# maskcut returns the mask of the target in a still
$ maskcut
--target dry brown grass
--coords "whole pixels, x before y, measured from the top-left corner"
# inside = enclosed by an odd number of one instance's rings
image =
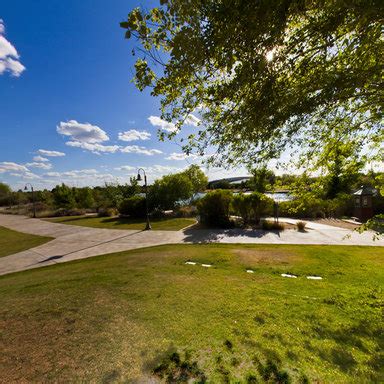
[[[236,249],[232,251],[237,257],[240,262],[246,266],[267,265],[285,264],[289,264],[300,261],[303,258],[296,252],[276,248],[272,253],[270,250],[256,249]]]

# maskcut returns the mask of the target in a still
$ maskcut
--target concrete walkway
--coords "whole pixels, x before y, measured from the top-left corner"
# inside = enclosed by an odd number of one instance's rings
[[[210,242],[233,243],[311,244],[384,246],[384,238],[374,241],[372,231],[361,234],[345,229],[317,223],[308,222],[306,232],[298,232],[294,230],[286,230],[280,233],[257,230],[244,230],[240,229],[222,230],[195,230],[190,228],[180,231],[148,231],[103,229],[83,227],[57,223],[15,215],[0,215],[0,225],[21,232],[44,236],[54,237],[54,240],[37,247],[15,254],[0,258],[0,275],[53,264],[110,253],[151,246],[176,243],[206,243]],[[280,220],[292,223],[296,220],[282,218]]]

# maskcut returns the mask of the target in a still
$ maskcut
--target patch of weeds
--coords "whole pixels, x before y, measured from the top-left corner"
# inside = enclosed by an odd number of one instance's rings
[[[233,349],[233,345],[231,341],[227,339],[227,341],[226,339],[224,343],[225,347],[229,350],[232,350]]]
[[[303,221],[299,221],[296,223],[297,229],[300,232],[305,232],[305,230],[307,223]]]
[[[221,364],[216,370],[222,375],[223,383],[229,383],[231,382],[230,377],[230,373],[228,369],[226,368]]]
[[[120,371],[118,370],[114,370],[110,372],[108,372],[103,376],[102,381],[103,384],[107,384],[112,383],[116,381],[120,378]]]
[[[272,221],[267,220],[263,220],[261,224],[263,230],[273,230],[282,231],[285,229],[285,225],[283,223]]]
[[[326,304],[330,305],[334,305],[340,308],[344,308],[347,303],[347,301],[345,297],[341,295],[336,295],[329,298],[324,299],[323,302]]]
[[[272,340],[277,340],[282,343],[284,342],[284,341],[283,337],[279,334],[277,333],[273,333],[265,332],[261,335],[265,338]]]
[[[246,383],[249,384],[254,384],[258,382],[257,379],[256,375],[252,374],[248,374],[246,378]]]
[[[189,383],[192,379],[196,383],[206,383],[206,377],[204,373],[198,368],[197,362],[192,362],[189,360],[190,356],[187,352],[183,360],[179,353],[175,351],[165,356],[165,358],[153,369],[152,373],[156,376],[162,379],[167,383]]]
[[[263,317],[259,316],[255,316],[254,319],[254,321],[260,325],[266,324],[265,323],[265,319]]]
[[[333,363],[337,364],[343,371],[350,371],[357,364],[356,361],[351,353],[351,352],[345,350],[341,348],[334,348],[331,353]]]
[[[240,360],[238,358],[234,357],[231,359],[231,365],[235,367],[239,365],[240,364]]]
[[[261,376],[265,382],[271,382],[279,384],[287,384],[291,383],[291,380],[288,373],[284,370],[280,370],[276,363],[268,359],[265,365],[259,363],[258,370]]]
[[[286,354],[287,358],[291,360],[296,360],[294,361],[298,360],[298,358],[297,354],[296,354],[293,352],[289,350],[289,351],[286,352]]]

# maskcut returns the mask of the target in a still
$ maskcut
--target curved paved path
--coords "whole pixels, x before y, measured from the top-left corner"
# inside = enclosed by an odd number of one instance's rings
[[[22,216],[0,214],[0,225],[21,232],[44,236],[54,237],[54,240],[34,248],[8,256],[0,258],[0,275],[48,265],[110,253],[151,246],[176,243],[203,243],[210,242],[233,243],[311,244],[356,245],[384,246],[384,239],[373,241],[371,231],[361,234],[345,229],[317,223],[308,222],[307,226],[308,230],[304,233],[293,230],[286,230],[280,233],[257,230],[243,230],[239,229],[225,230],[195,230],[191,228],[187,228],[181,231],[156,231],[122,230],[91,228],[50,222],[38,219],[33,219]],[[294,223],[295,219],[281,219],[279,220]]]

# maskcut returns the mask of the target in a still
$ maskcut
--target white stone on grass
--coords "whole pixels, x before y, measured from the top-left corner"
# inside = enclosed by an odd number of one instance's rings
[[[252,270],[246,270],[247,273],[254,273],[254,271]]]
[[[296,275],[286,274],[284,273],[280,275],[283,277],[293,278],[297,278],[297,276]]]
[[[190,265],[196,265],[196,262],[187,261],[186,263],[185,261],[185,264]]]
[[[307,279],[316,280],[322,280],[322,277],[318,276],[307,276]]]
[[[200,264],[204,267],[207,267],[208,268],[212,266],[213,265],[207,264]]]

